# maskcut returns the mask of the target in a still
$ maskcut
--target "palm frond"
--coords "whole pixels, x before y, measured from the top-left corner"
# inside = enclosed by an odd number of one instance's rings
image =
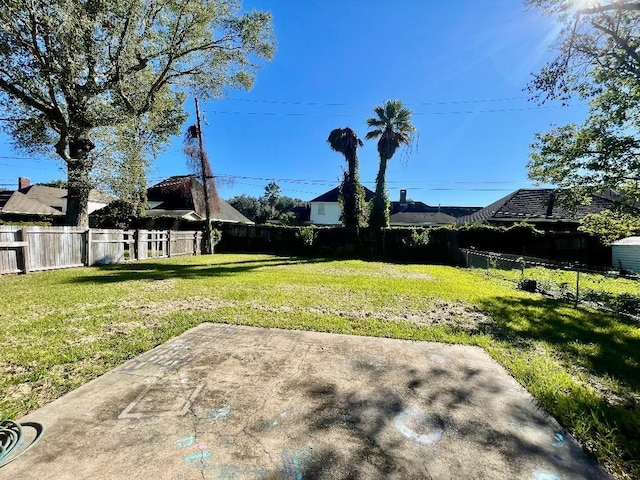
[[[376,129],[368,132],[367,133],[365,137],[365,139],[369,140],[372,139],[377,138],[382,136],[384,132],[384,130],[380,129]]]

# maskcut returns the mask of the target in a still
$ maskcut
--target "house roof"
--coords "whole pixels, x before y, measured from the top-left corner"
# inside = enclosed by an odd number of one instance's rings
[[[456,218],[473,213],[481,209],[482,207],[439,206],[430,206],[420,201],[408,201],[404,203],[397,201],[392,201],[390,204],[390,215],[392,216],[401,212],[412,213],[429,213],[434,214],[439,213]],[[309,201],[309,203],[318,202],[339,202],[339,186]],[[365,187],[365,201],[368,202],[376,195],[373,191]],[[421,217],[428,220],[428,215]],[[452,223],[447,220],[445,223]],[[439,218],[444,220],[444,216]],[[418,219],[417,215],[415,218]]]
[[[492,221],[517,221],[522,220],[551,222],[577,222],[589,213],[597,213],[612,206],[615,201],[598,195],[593,195],[590,205],[579,205],[575,212],[567,209],[561,204],[561,193],[554,189],[520,189],[475,212],[459,218],[457,223],[468,223]]]
[[[392,201],[390,207],[391,216],[400,212],[431,213],[441,213],[456,218],[473,213],[481,209],[483,207],[471,207],[449,206],[430,206],[420,201],[407,201],[405,204],[398,201]]]
[[[182,218],[190,220],[202,220],[203,218],[198,215],[195,211],[186,209],[184,210],[168,210],[155,208],[146,210],[146,216],[151,217],[167,217]]]
[[[612,245],[629,245],[640,246],[640,236],[631,236],[633,237],[629,237],[621,239],[612,243]]]
[[[398,212],[390,216],[390,224],[395,225],[436,225],[453,224],[457,221],[455,217],[439,212]]]
[[[162,202],[147,212],[153,215],[153,210],[162,210],[166,212],[194,211],[201,218],[205,218],[204,190],[202,186],[193,175],[181,175],[167,178],[149,188],[146,193],[149,202]],[[254,223],[222,199],[218,198],[216,206],[212,206],[211,213],[212,220],[222,222]]]
[[[309,201],[309,203],[318,202],[339,202],[339,186],[338,186],[319,196]],[[363,187],[365,192],[365,202],[369,202],[375,195],[375,193],[366,187]]]
[[[18,191],[24,194],[31,199],[54,208],[62,212],[63,200],[67,195],[67,189],[40,185],[31,185]]]
[[[34,184],[19,190],[19,192],[24,194],[28,197],[41,203],[62,211],[64,199],[68,196],[68,191],[67,189]],[[114,196],[96,189],[92,189],[89,194],[89,201],[92,202],[108,204],[116,199]]]
[[[28,196],[18,191],[4,191],[0,193],[0,212],[4,213],[21,214],[48,215],[63,215],[62,212],[50,206]]]

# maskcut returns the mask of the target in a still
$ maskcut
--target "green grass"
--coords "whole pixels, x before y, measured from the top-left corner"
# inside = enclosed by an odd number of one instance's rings
[[[580,288],[606,293],[612,295],[633,294],[637,295],[640,294],[640,286],[638,281],[624,278],[612,278],[602,274],[590,273],[580,273]],[[563,284],[567,290],[574,291],[576,284],[576,272],[574,271],[551,269],[540,267],[532,267],[524,270],[524,278],[537,280],[543,284],[548,284],[552,287],[557,288]],[[491,272],[497,275],[517,281],[523,278],[522,272],[518,269],[510,270],[498,270],[492,269]]]
[[[0,277],[0,417],[19,417],[118,365],[204,321],[454,343],[481,346],[527,388],[594,457],[619,478],[640,478],[640,323],[582,308],[574,309],[565,302],[515,290],[512,282],[488,276],[484,272],[442,266],[402,265],[350,260],[302,259],[261,255],[216,255],[208,257],[184,257],[97,268],[64,270],[21,276]],[[602,289],[637,288],[637,282],[620,287],[606,282]]]

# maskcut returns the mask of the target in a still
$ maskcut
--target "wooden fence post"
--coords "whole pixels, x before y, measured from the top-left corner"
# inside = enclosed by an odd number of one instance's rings
[[[139,229],[135,231],[135,260],[140,260],[142,256],[142,241],[141,239],[143,235],[141,234],[141,230]]]
[[[23,243],[22,248],[23,266],[23,270],[24,274],[28,274],[30,265],[29,254],[28,236],[28,232],[27,228],[21,228],[21,239]]]
[[[171,257],[171,241],[172,239],[171,230],[168,230],[167,239],[167,255],[170,259]]]
[[[85,263],[87,267],[91,266],[92,262],[92,234],[91,229],[87,229],[85,236],[86,248],[86,261]]]

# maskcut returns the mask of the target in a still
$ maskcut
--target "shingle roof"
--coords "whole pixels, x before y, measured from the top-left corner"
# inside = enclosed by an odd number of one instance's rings
[[[41,203],[62,211],[63,201],[68,195],[68,191],[67,189],[34,184],[20,190],[19,191],[28,197]],[[96,189],[92,189],[89,194],[89,201],[108,204],[116,199],[114,196]]]
[[[4,213],[21,214],[48,215],[63,215],[61,211],[57,210],[18,191],[7,191],[3,192],[0,192],[0,212]]]
[[[452,216],[439,212],[398,212],[390,216],[390,224],[425,225],[435,225],[452,224],[456,222],[456,218]]]
[[[63,200],[67,195],[67,189],[40,185],[32,185],[22,189],[19,191],[32,199],[61,211],[62,212]]]
[[[339,202],[339,186],[338,186],[319,196],[309,201],[309,203],[316,202]],[[375,193],[366,187],[363,187],[365,192],[365,202],[369,202],[375,195]]]
[[[483,207],[470,207],[448,206],[430,206],[420,201],[408,201],[407,203],[403,204],[398,201],[392,201],[390,207],[391,215],[401,212],[412,212],[435,213],[441,213],[456,218],[473,213],[481,209]]]
[[[554,189],[519,189],[476,212],[459,218],[457,223],[466,223],[485,222],[490,220],[497,221],[537,220],[550,221],[577,222],[589,213],[597,213],[613,206],[614,201],[598,195],[593,195],[590,205],[579,205],[574,213],[561,205],[561,193]]]
[[[147,190],[148,201],[162,202],[149,212],[153,210],[177,211],[192,210],[201,217],[205,219],[205,207],[203,197],[203,188],[193,175],[182,175],[170,177],[154,185]],[[211,215],[212,221],[247,223],[254,223],[222,199],[218,198],[217,209],[212,209]]]

